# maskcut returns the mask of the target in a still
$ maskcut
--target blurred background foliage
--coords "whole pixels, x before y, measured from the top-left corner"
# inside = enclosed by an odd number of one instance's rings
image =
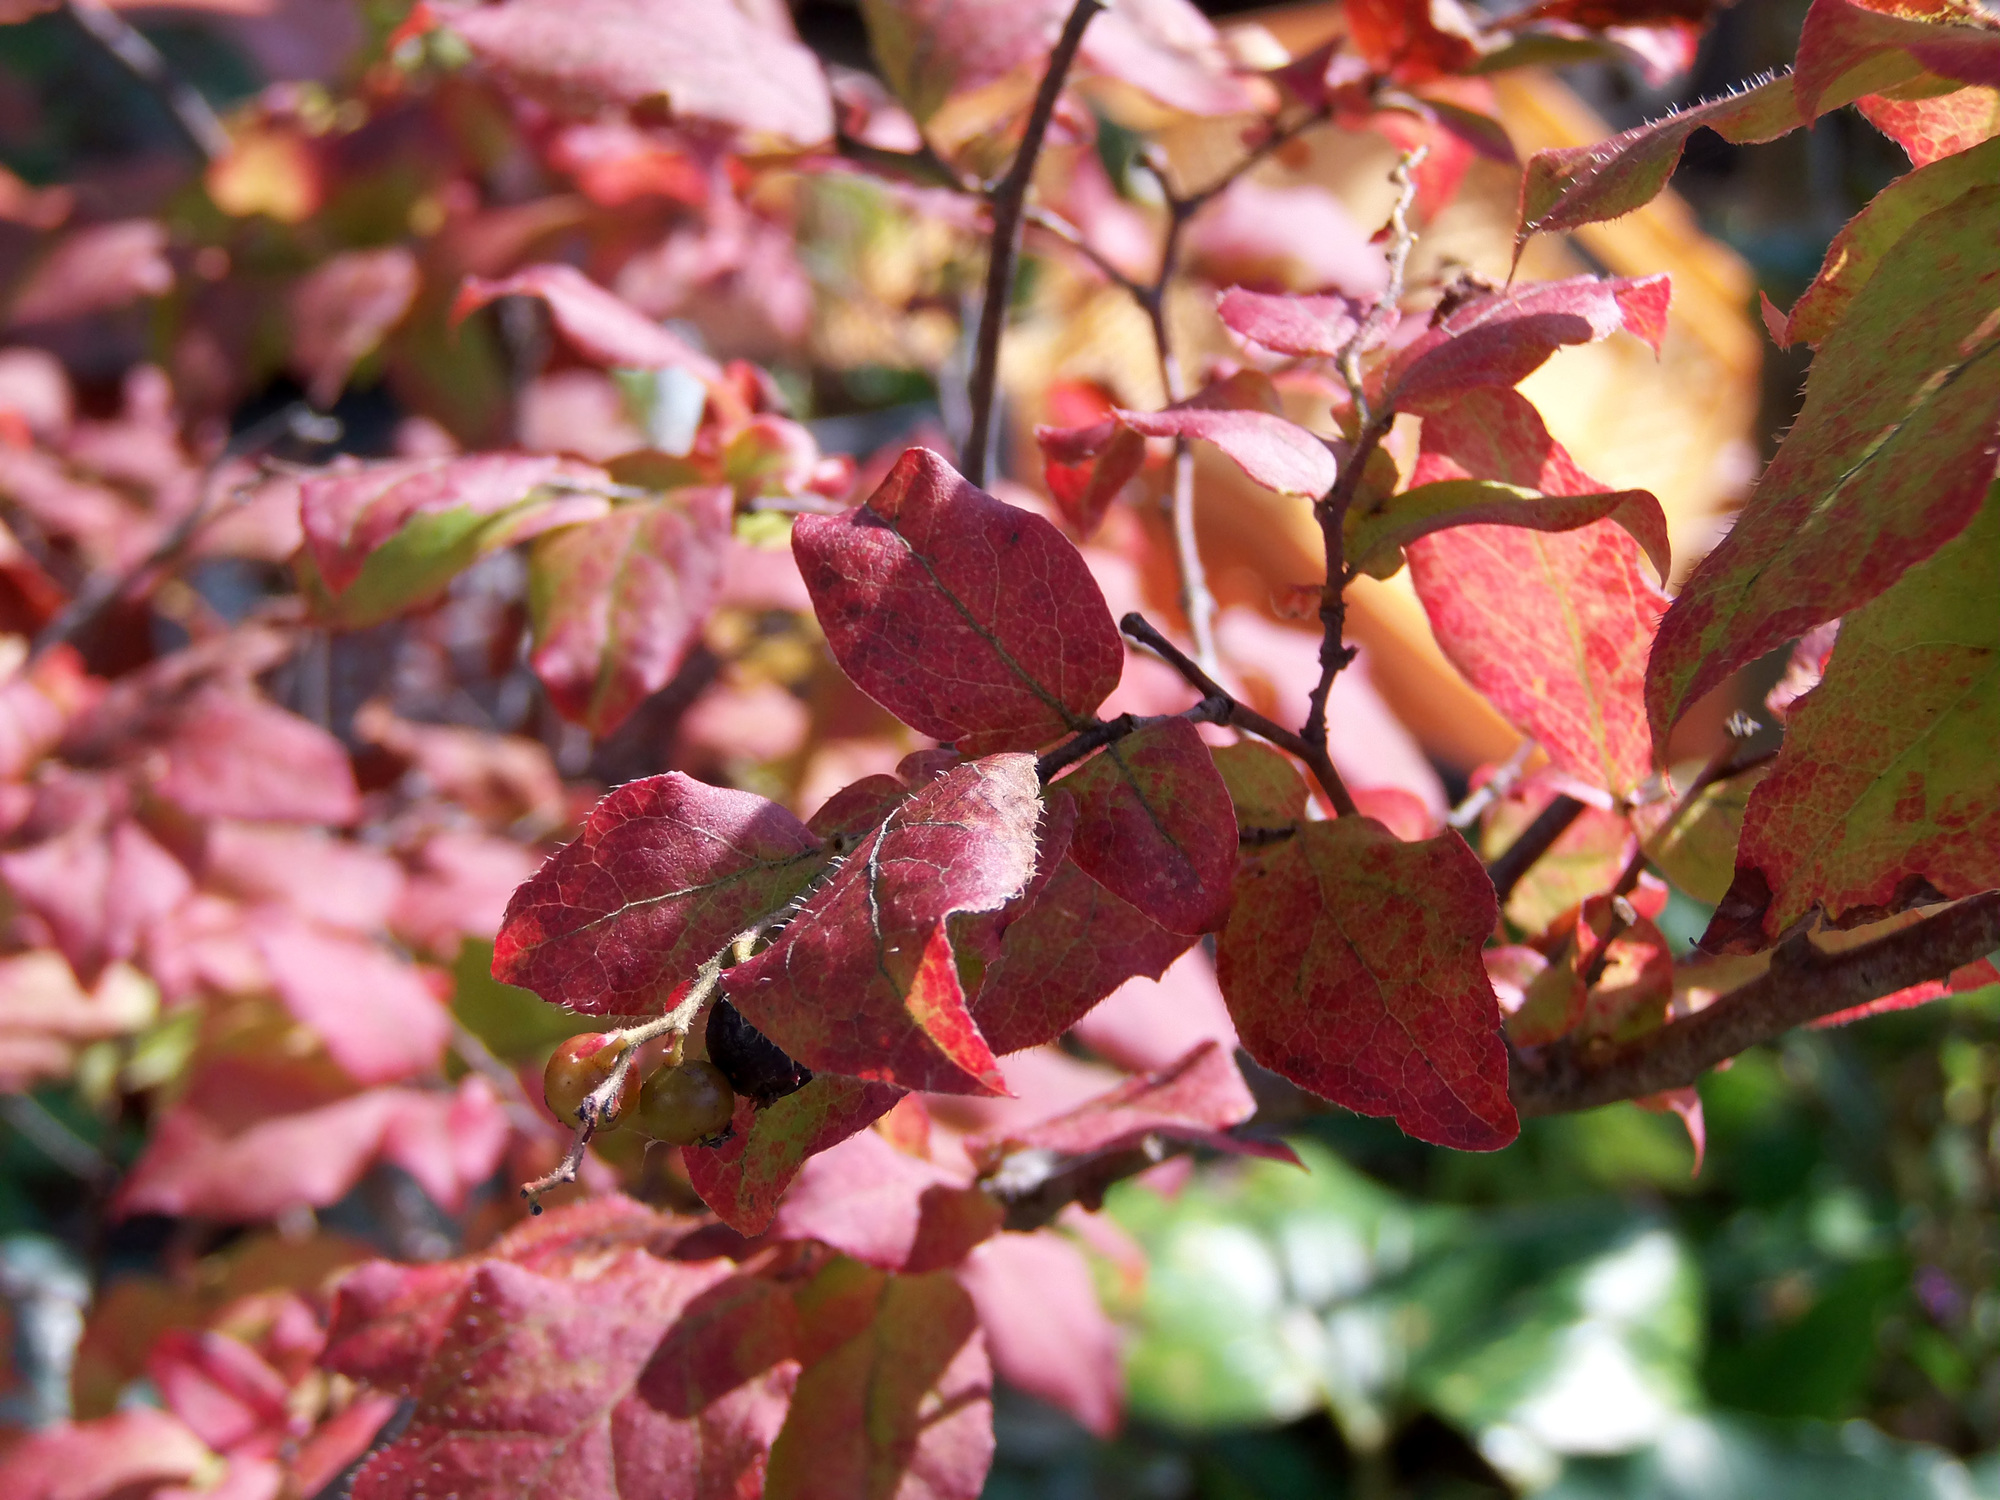
[[[1630,1106],[1528,1124],[1518,1145],[1487,1158],[1432,1150],[1370,1119],[1316,1118],[1295,1137],[1310,1174],[1266,1162],[1202,1163],[1185,1182],[1130,1182],[1114,1192],[1098,1258],[1105,1300],[1130,1327],[1128,1428],[1104,1443],[1028,1397],[1003,1392],[991,1495],[1009,1500],[1289,1500],[1293,1497],[1479,1496],[1525,1489],[1558,1500],[1845,1500],[1848,1496],[1999,1497],[2000,1305],[1994,1202],[2000,1147],[2000,994],[1990,989],[1747,1054],[1702,1084],[1708,1148],[1700,1170],[1680,1122]],[[961,300],[972,291],[949,226],[907,236],[864,187],[828,181],[799,207],[804,263],[825,304],[818,362],[773,363],[828,451],[864,451],[916,417],[950,421],[949,376]],[[129,1049],[86,1052],[75,1084],[0,1100],[0,1279],[20,1368],[37,1342],[73,1338],[83,1296],[70,1266],[80,1249],[104,1272],[153,1269],[189,1251],[167,1221],[131,1220],[82,1247],[114,1166],[137,1154],[139,1126],[93,1103],[175,1065],[194,1042],[167,1020]],[[1837,227],[1903,166],[1895,148],[1845,111],[1776,144],[1745,151],[1697,136],[1674,184],[1780,305],[1804,289]],[[141,192],[172,120],[60,13],[0,28],[0,163],[34,189],[114,166]],[[1615,125],[1629,124],[1782,63],[1793,51],[1804,0],[1749,0],[1721,14],[1692,75],[1662,92],[1604,64],[1571,70],[1565,82]],[[142,30],[219,110],[252,98],[263,84],[257,59],[198,14],[144,14]],[[503,1058],[526,1054],[573,1029],[571,1020],[484,978],[485,956],[468,944],[457,969],[459,1015]],[[433,212],[422,151],[411,149],[314,229],[365,245]],[[379,1245],[390,1219],[407,1241],[453,1229],[390,1197],[408,1186],[385,1171],[320,1223]],[[802,35],[830,60],[867,68],[866,38],[853,4],[812,0],[793,6]],[[338,405],[351,451],[384,451],[397,406],[368,370]],[[1755,435],[1767,452],[1795,409],[1804,356],[1767,353]],[[238,268],[280,268],[314,254],[291,227],[265,221],[232,244]],[[484,421],[477,362],[463,356],[401,378],[445,385],[466,429]],[[385,35],[407,7],[378,0],[331,13]],[[276,373],[233,414],[239,425],[297,393]],[[31,1416],[61,1394],[16,1387],[9,1415]],[[606,781],[635,773],[612,742],[590,764]],[[170,208],[205,234],[206,201],[185,193]],[[487,128],[470,98],[453,126],[472,142]],[[1706,912],[1680,910],[1677,932],[1698,932]],[[304,30],[294,46],[352,46]],[[306,88],[296,108],[334,107]],[[1208,3],[1217,17],[1261,8]]]

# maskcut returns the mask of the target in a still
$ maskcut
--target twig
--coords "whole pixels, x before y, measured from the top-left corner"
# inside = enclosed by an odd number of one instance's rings
[[[1212,700],[1220,705],[1215,723],[1235,727],[1258,736],[1305,761],[1338,814],[1348,817],[1359,811],[1323,745],[1317,747],[1241,703],[1141,615],[1131,611],[1119,621],[1122,632],[1155,652],[1203,694],[1204,704]]]
[[[1025,226],[1045,232],[1082,256],[1110,281],[1143,302],[1148,290],[1147,286],[1126,273],[1090,244],[1081,230],[1060,214],[1042,205],[1030,205],[1024,209],[1023,221]]]
[[[0,1118],[37,1147],[46,1157],[72,1175],[86,1182],[103,1183],[114,1174],[113,1166],[102,1153],[31,1096],[26,1094],[0,1095]]]
[[[1237,706],[1226,694],[1207,696],[1190,708],[1174,715],[1138,716],[1128,713],[1108,721],[1102,721],[1080,732],[1037,761],[1038,779],[1044,787],[1059,773],[1098,750],[1117,742],[1146,727],[1173,719],[1181,719],[1193,723],[1226,723]]]
[[[100,574],[86,581],[72,600],[35,636],[29,660],[39,660],[56,646],[86,633],[146,575],[172,564],[219,511],[210,505],[210,490],[219,471],[228,461],[257,453],[287,436],[320,443],[336,441],[341,430],[336,419],[316,413],[302,403],[293,403],[250,425],[230,440],[205,468],[193,506],[140,562],[117,575]]]
[[[1518,836],[1487,867],[1500,905],[1504,908],[1518,882],[1549,850],[1583,812],[1586,804],[1565,794],[1559,794],[1550,801]]]
[[[988,483],[990,442],[1001,338],[1011,298],[1025,198],[1058,97],[1087,25],[1104,6],[1102,0],[1077,0],[1053,49],[1028,118],[1022,140],[1009,169],[991,196],[993,221],[987,278],[974,366],[969,384],[971,425],[964,452],[964,473],[976,486]]]
[[[1519,781],[1538,746],[1533,739],[1523,739],[1511,756],[1479,787],[1471,792],[1449,812],[1445,820],[1448,826],[1462,831],[1473,826],[1492,804],[1508,794]]]
[[[1940,978],[2000,947],[2000,891],[1989,891],[1962,901],[1876,941],[1828,955],[1802,933],[1778,945],[1767,973],[1728,993],[1689,1018],[1674,1021],[1640,1039],[1610,1048],[1579,1046],[1566,1039],[1542,1048],[1522,1050],[1510,1083],[1515,1102],[1524,1115],[1569,1113],[1690,1085],[1722,1061],[1799,1026],[1924,981]]]
[[[454,1016],[451,1022],[451,1048],[468,1069],[485,1077],[498,1096],[503,1110],[517,1129],[528,1135],[543,1134],[550,1128],[545,1116],[535,1108],[523,1089],[518,1075],[495,1055],[478,1036]]]
[[[1204,187],[1184,195],[1174,196],[1163,180],[1161,185],[1168,191],[1170,200],[1183,205],[1181,217],[1190,218],[1209,202],[1228,188],[1247,171],[1304,133],[1332,118],[1332,105],[1323,104],[1288,126],[1276,128],[1246,153],[1245,157]]]
[[[71,17],[96,42],[160,100],[188,140],[206,160],[215,161],[230,152],[230,137],[215,112],[202,95],[175,71],[153,43],[116,12],[97,0],[67,0],[66,8]]]
[[[1387,285],[1338,357],[1337,365],[1350,393],[1358,428],[1355,441],[1330,491],[1315,504],[1314,515],[1322,534],[1326,576],[1319,613],[1322,629],[1319,678],[1309,696],[1309,713],[1301,734],[1307,742],[1324,748],[1328,737],[1327,706],[1334,679],[1355,658],[1355,649],[1345,644],[1345,591],[1354,574],[1346,564],[1344,534],[1346,516],[1374,454],[1395,420],[1394,404],[1386,402],[1381,411],[1371,411],[1358,358],[1379,339],[1400,307],[1408,258],[1416,237],[1407,220],[1416,192],[1413,172],[1428,150],[1422,146],[1403,155],[1390,176],[1400,191],[1390,217],[1391,236]]]

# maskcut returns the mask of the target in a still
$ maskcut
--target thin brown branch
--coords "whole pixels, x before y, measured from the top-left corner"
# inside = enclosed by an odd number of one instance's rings
[[[1504,907],[1517,883],[1550,849],[1584,811],[1584,802],[1560,793],[1550,801],[1518,836],[1486,867],[1500,904]]]
[[[1080,229],[1059,213],[1042,205],[1028,205],[1023,212],[1023,226],[1046,233],[1080,255],[1107,279],[1140,301],[1143,305],[1149,289],[1121,269],[1091,244]]]
[[[2000,891],[1990,891],[1962,901],[1876,941],[1836,953],[1822,951],[1803,933],[1785,941],[1773,952],[1769,971],[1686,1019],[1674,1021],[1643,1038],[1614,1047],[1580,1047],[1565,1041],[1521,1052],[1510,1083],[1516,1106],[1526,1115],[1568,1113],[1687,1086],[1721,1062],[1799,1026],[1929,980],[2000,949]]]
[[[1038,760],[1037,770],[1040,783],[1045,786],[1059,773],[1097,751],[1123,739],[1142,728],[1176,718],[1193,723],[1225,723],[1235,703],[1226,695],[1205,697],[1201,702],[1175,715],[1139,716],[1127,713],[1108,721],[1102,721],[1078,733]]]
[[[213,109],[194,86],[176,72],[153,43],[101,0],[67,0],[66,10],[80,28],[158,98],[188,140],[206,160],[215,161],[230,151],[230,137]]]
[[[964,473],[976,486],[988,483],[992,426],[1001,339],[1011,299],[1026,196],[1059,94],[1088,24],[1103,7],[1103,0],[1077,0],[1053,49],[1027,121],[1022,141],[1009,170],[992,192],[992,229],[986,287],[969,390],[971,425],[964,453]]]
[[[1332,106],[1324,103],[1290,125],[1275,128],[1246,153],[1245,157],[1206,186],[1173,199],[1181,208],[1181,218],[1191,217],[1209,202],[1228,188],[1246,172],[1306,132],[1331,118]]]
[[[1240,702],[1140,614],[1131,611],[1120,620],[1121,630],[1129,637],[1152,650],[1182,675],[1185,680],[1203,694],[1204,703],[1213,700],[1221,706],[1213,722],[1245,730],[1298,757],[1308,765],[1336,812],[1344,816],[1356,814],[1357,807],[1323,745],[1316,747]]]

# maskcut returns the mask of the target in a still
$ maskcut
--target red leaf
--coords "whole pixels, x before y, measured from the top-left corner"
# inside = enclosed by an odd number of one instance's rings
[[[1809,120],[1856,97],[1850,90],[1863,78],[1878,92],[1922,80],[1925,73],[1967,84],[2000,84],[2000,33],[1986,26],[1944,24],[1948,12],[1930,12],[1921,19],[1884,0],[1814,0],[1802,25],[1794,81],[1802,117]]]
[[[557,328],[581,356],[601,365],[638,368],[680,368],[709,383],[721,380],[722,372],[713,360],[571,266],[558,263],[533,265],[504,278],[468,277],[454,302],[451,316],[457,321],[502,296],[521,295],[543,298]],[[506,6],[477,13],[489,16],[502,16]]]
[[[306,379],[310,401],[322,408],[333,406],[356,363],[374,351],[386,334],[403,319],[417,297],[421,278],[415,254],[403,246],[392,246],[380,249],[348,251],[325,260],[299,282],[289,299],[293,330],[292,364]]]
[[[1034,760],[1026,755],[997,755],[956,767],[915,792],[857,847],[834,877],[810,898],[769,949],[725,972],[724,990],[746,1017],[791,1056],[816,1070],[946,1092],[1002,1092],[1004,1087],[993,1054],[967,1009],[945,923],[951,913],[993,911],[1022,890],[1035,868],[1035,829],[1041,812]]]
[[[1366,309],[1355,300],[1339,294],[1313,295],[1286,295],[1259,293],[1238,287],[1225,292],[1216,308],[1223,323],[1242,339],[1282,355],[1336,357],[1358,333]]]
[[[956,1275],[976,1307],[996,1373],[1010,1384],[1067,1412],[1096,1437],[1109,1437],[1118,1428],[1124,1392],[1118,1332],[1099,1302],[1088,1262],[1074,1244],[1047,1231],[1030,1234],[1000,1234],[974,1250]]]
[[[340,1289],[327,1363],[336,1369],[409,1385],[417,1406],[404,1435],[369,1459],[354,1482],[353,1495],[374,1500],[431,1495],[586,1500],[644,1493],[674,1500],[752,1493],[791,1384],[789,1364],[767,1369],[688,1416],[662,1410],[638,1389],[665,1337],[697,1297],[732,1274],[727,1261],[683,1262],[661,1258],[654,1248],[673,1239],[669,1222],[614,1200],[613,1205],[587,1204],[553,1217],[559,1236],[509,1235],[486,1256],[447,1267],[389,1268],[378,1263],[350,1276]],[[369,1325],[386,1314],[392,1319],[386,1340]]]
[[[1237,826],[1229,794],[1196,727],[1183,719],[1171,718],[1145,726],[1107,747],[1058,783],[1077,801],[1078,817],[1069,857],[1107,889],[1171,931],[1197,933],[1218,929],[1226,916],[1237,862]]]
[[[1246,870],[1232,916],[1219,941],[1218,976],[1249,1055],[1303,1087],[1360,1113],[1392,1115],[1405,1131],[1423,1140],[1470,1150],[1494,1150],[1512,1141],[1519,1129],[1507,1089],[1508,1066],[1496,998],[1479,953],[1497,918],[1492,884],[1473,852],[1451,831],[1423,843],[1403,844],[1368,819],[1349,817],[1305,826]]]
[[[1046,483],[1057,506],[1079,536],[1087,539],[1096,532],[1112,502],[1143,466],[1146,455],[1144,439],[1139,433],[1115,420],[1105,420],[1087,427],[1067,428],[1038,425],[1034,432],[1044,454]]]
[[[708,1287],[694,1297],[660,1343],[636,1387],[638,1395],[652,1406],[673,1416],[691,1416],[781,1362],[795,1358],[800,1344],[801,1322],[795,1301],[785,1288],[753,1275],[739,1274]]]
[[[921,1249],[935,1263],[955,1263],[975,1244],[997,1230],[1003,1213],[999,1203],[939,1166],[898,1149],[875,1130],[865,1129],[808,1160],[778,1209],[771,1229],[783,1237],[818,1240],[868,1264],[902,1270]]]
[[[782,1196],[806,1160],[864,1129],[892,1107],[904,1092],[895,1086],[833,1075],[817,1075],[801,1088],[760,1109],[739,1095],[732,1137],[720,1146],[683,1148],[683,1160],[695,1191],[724,1222],[747,1236],[766,1230]]]
[[[395,860],[376,848],[326,835],[325,829],[217,822],[206,829],[200,866],[203,887],[251,902],[274,902],[332,927],[354,932],[372,932],[384,928],[404,896],[404,877]]]
[[[471,1077],[452,1095],[394,1087],[371,1090],[327,1105],[266,1118],[232,1131],[192,1104],[174,1105],[156,1124],[148,1145],[118,1191],[117,1211],[206,1217],[231,1222],[257,1222],[301,1206],[323,1207],[343,1197],[378,1155],[402,1165],[444,1207],[455,1212],[468,1188],[487,1177],[497,1165],[508,1134],[506,1121],[483,1078]]]
[[[61,237],[13,291],[4,324],[11,328],[60,321],[123,307],[138,299],[162,296],[174,286],[174,267],[167,257],[168,233],[164,225],[153,219],[129,219],[75,229]]]
[[[1960,89],[1941,97],[1901,101],[1880,95],[1868,95],[1856,101],[1858,112],[1905,150],[1914,168],[1923,167],[1993,138],[2000,130],[2000,93],[1989,87]]]
[[[754,920],[783,906],[814,873],[822,856],[820,842],[786,810],[753,794],[707,786],[677,772],[627,783],[596,804],[581,833],[514,894],[496,942],[493,976],[588,1014],[648,1014],[659,1010],[673,990],[690,979],[698,967]]]
[[[479,60],[517,86],[585,117],[603,115],[609,107],[640,108],[665,104],[679,121],[709,121],[792,146],[817,145],[833,133],[832,103],[826,79],[815,56],[777,24],[757,19],[758,12],[696,0],[510,0],[505,5],[450,11],[448,22]]]
[[[290,1014],[321,1037],[330,1055],[357,1083],[372,1084],[401,1080],[437,1067],[451,1035],[451,1015],[418,969],[368,939],[318,928],[288,915],[265,910],[254,919],[254,936],[271,972],[273,987]]]
[[[284,1433],[291,1384],[245,1343],[221,1331],[172,1328],[156,1341],[146,1361],[146,1372],[164,1403],[212,1448],[223,1452],[268,1429]]]
[[[1652,771],[1651,743],[1642,696],[1645,666],[1665,599],[1643,570],[1640,548],[1630,535],[1609,520],[1554,535],[1501,527],[1465,527],[1424,537],[1407,547],[1412,579],[1446,656],[1509,720],[1540,741],[1557,767],[1621,795],[1630,791]],[[1450,411],[1425,417],[1418,482],[1476,472],[1558,494],[1598,489],[1551,439],[1531,406],[1514,391],[1484,390],[1463,396]]]
[[[783,1430],[771,1450],[764,1500],[817,1500],[833,1496],[901,1497],[905,1500],[976,1500],[992,1460],[991,1371],[972,1301],[947,1272],[884,1278],[867,1326],[807,1365],[798,1382]]]
[[[178,707],[157,747],[166,760],[153,782],[153,790],[196,817],[341,825],[353,822],[361,812],[359,794],[345,748],[326,729],[260,698],[215,687],[202,689]]]
[[[1961,993],[2000,983],[2000,971],[1990,959],[1981,959],[1953,971],[1945,980],[1924,982],[1848,1009],[1824,1016],[1811,1023],[1815,1030],[1846,1025],[1875,1015],[1912,1008],[1953,993]]]
[[[1374,71],[1386,73],[1399,82],[1415,83],[1464,72],[1482,53],[1475,19],[1457,0],[1350,0],[1347,18],[1354,46]]]
[[[1647,701],[1656,740],[1660,743],[1694,700],[1742,666],[1822,622],[1866,603],[1964,529],[1978,511],[1994,474],[2000,399],[1990,370],[2000,345],[1989,324],[2000,289],[2000,244],[1989,231],[2000,212],[2000,187],[1969,191],[1913,225],[1884,257],[1814,360],[1801,413],[1732,530],[1693,572],[1664,618],[1648,670]]]
[[[76,822],[57,835],[24,849],[0,854],[0,877],[20,906],[43,921],[81,979],[92,984],[106,964],[134,957],[149,930],[188,898],[193,886],[183,866],[132,819],[120,818],[106,826],[93,820]]]
[[[1561,346],[1598,341],[1623,328],[1658,350],[1665,333],[1670,284],[1665,275],[1634,279],[1579,277],[1476,297],[1437,321],[1398,355],[1383,380],[1397,408],[1427,414],[1448,410],[1456,398],[1485,386],[1514,386],[1536,370]]]
[[[405,856],[411,866],[391,921],[396,935],[414,948],[447,960],[456,956],[465,937],[487,940],[499,929],[515,889],[533,877],[538,866],[534,852],[510,840],[447,827],[431,834],[420,847]]]
[[[1223,1132],[1253,1115],[1257,1106],[1230,1053],[1213,1040],[1205,1040],[1163,1071],[1131,1078],[1111,1090],[1055,1118],[994,1136],[976,1137],[967,1142],[968,1151],[985,1172],[993,1171],[1007,1156],[1023,1151],[1052,1152],[1069,1156],[1108,1154],[1134,1147],[1151,1135],[1190,1141],[1233,1152],[1293,1159],[1288,1147],[1236,1139]]]
[[[14,1500],[94,1500],[133,1493],[151,1493],[153,1486],[191,1480],[214,1460],[209,1448],[177,1419],[153,1407],[135,1406],[92,1421],[59,1424],[23,1438],[0,1459],[0,1491]]]
[[[1206,954],[1189,951],[1155,977],[1136,977],[1122,985],[1075,1025],[1074,1037],[1093,1053],[1120,1068],[1141,1073],[1165,1069],[1202,1041],[1213,1039],[1231,1056],[1236,1051],[1237,1034]]]
[[[1259,485],[1277,492],[1318,498],[1332,488],[1338,469],[1325,441],[1281,416],[1258,410],[1213,408],[1189,405],[1149,413],[1118,410],[1116,421],[1148,437],[1180,437],[1210,441]]]
[[[1118,683],[1124,652],[1108,610],[1080,555],[1050,523],[979,491],[927,448],[907,450],[865,505],[841,518],[800,516],[792,545],[831,650],[844,671],[863,691],[915,729],[973,753],[1038,748],[1078,725]]]
[[[559,712],[601,737],[616,729],[645,697],[665,686],[679,669],[720,596],[734,503],[727,487],[690,489],[658,502],[622,505],[605,518],[547,534],[533,549],[530,580],[537,647],[530,661]]]

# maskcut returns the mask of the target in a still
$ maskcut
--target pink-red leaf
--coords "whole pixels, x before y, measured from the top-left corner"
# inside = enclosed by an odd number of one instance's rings
[[[1308,1090],[1362,1113],[1391,1115],[1412,1136],[1461,1149],[1492,1150],[1510,1143],[1518,1132],[1496,998],[1479,953],[1497,918],[1492,882],[1471,850],[1451,831],[1423,843],[1404,844],[1369,819],[1346,817],[1307,825],[1247,869],[1218,951],[1218,975],[1245,1047],[1258,1061]]]
[[[436,1067],[452,1033],[450,1014],[417,968],[366,938],[324,929],[287,914],[267,911],[256,915],[253,932],[280,1000],[296,1020],[318,1033],[335,1061],[360,1084],[400,1081]]]
[[[1040,802],[1034,760],[1028,755],[996,755],[948,770],[903,801],[848,857],[838,873],[810,898],[768,950],[726,972],[724,990],[754,1026],[812,1069],[945,1092],[999,1092],[1003,1088],[994,1056],[967,1009],[945,921],[952,913],[994,911],[1021,891],[1034,871]]]
[[[1070,858],[1106,888],[1170,931],[1196,933],[1217,929],[1226,917],[1237,859],[1237,828],[1230,796],[1195,725],[1176,717],[1147,725],[1102,750],[1059,783],[1077,801],[1078,822],[1070,844]]]
[[[671,367],[684,370],[707,382],[722,378],[716,362],[573,267],[558,262],[533,265],[504,278],[469,277],[453,303],[453,318],[461,319],[498,298],[514,294],[542,298],[558,330],[582,357],[603,365],[651,369]]]
[[[683,1154],[690,1182],[706,1204],[729,1226],[747,1235],[761,1234],[770,1224],[780,1200],[806,1160],[866,1128],[892,1107],[905,1091],[890,1085],[823,1073],[762,1109],[739,1095],[731,1139],[716,1147],[685,1147]]]
[[[998,1235],[973,1251],[956,1274],[976,1307],[996,1373],[1013,1386],[1066,1411],[1094,1435],[1108,1438],[1119,1424],[1124,1392],[1118,1332],[1099,1302],[1088,1261],[1072,1243],[1051,1231]]]
[[[800,516],[793,534],[793,550],[835,659],[861,689],[919,732],[957,743],[965,753],[1039,748],[1080,723],[1117,685],[1124,653],[1107,607],[1080,554],[1049,522],[986,495],[926,448],[907,450],[866,504],[842,517]]]
[[[1697,698],[1742,666],[1822,622],[1866,603],[1964,529],[1979,509],[1995,470],[2000,414],[2000,335],[1993,330],[2000,299],[2000,243],[1990,231],[2000,210],[2000,189],[1982,186],[1917,221],[1886,255],[1823,344],[1808,379],[1803,410],[1732,530],[1693,572],[1663,620],[1647,674],[1647,703],[1657,744]]]
[[[1399,354],[1383,380],[1397,408],[1426,414],[1447,409],[1459,396],[1483,386],[1514,386],[1542,365],[1560,346],[1598,341],[1622,329],[1637,336],[1657,351],[1665,333],[1670,284],[1665,274],[1639,278],[1578,277],[1480,296],[1458,307],[1430,327]]]
[[[556,531],[539,539],[531,560],[530,597],[537,641],[531,662],[559,712],[601,737],[619,726],[644,698],[664,686],[679,669],[720,596],[732,517],[732,497],[725,486],[688,489],[668,499],[620,506],[601,520]]]
[[[782,907],[815,873],[824,858],[820,841],[785,809],[754,794],[708,786],[677,772],[627,783],[597,803],[578,838],[555,854],[513,897],[496,941],[493,976],[536,991],[544,998],[593,1015],[652,1013],[712,955],[753,921]]]
[[[1259,293],[1238,287],[1224,293],[1216,311],[1225,325],[1242,339],[1275,353],[1300,357],[1337,357],[1359,331],[1366,308],[1341,294],[1297,295]]]
[[[1116,411],[1116,421],[1145,436],[1199,439],[1212,443],[1258,484],[1280,493],[1317,497],[1331,488],[1337,475],[1337,463],[1323,440],[1282,416],[1259,410],[1185,405],[1156,412]]]
[[[140,1405],[84,1423],[62,1422],[23,1438],[0,1459],[0,1490],[14,1500],[87,1500],[135,1493],[152,1494],[157,1486],[191,1481],[214,1461],[210,1449],[178,1419],[154,1407]]]
[[[2000,91],[1990,87],[1970,87],[1939,97],[1904,101],[1877,95],[1865,96],[1855,102],[1860,113],[1904,149],[1914,168],[1921,168],[1982,143],[2000,132]]]
[[[922,1253],[935,1264],[956,1263],[973,1245],[998,1230],[1003,1213],[997,1199],[966,1186],[963,1177],[895,1147],[879,1131],[865,1129],[808,1160],[779,1207],[772,1228],[782,1237],[818,1240],[868,1264],[901,1270]]]
[[[510,0],[502,5],[451,11],[448,22],[479,60],[518,86],[586,117],[602,115],[608,107],[637,108],[665,104],[678,120],[712,122],[795,147],[815,145],[833,134],[832,100],[825,76],[814,55],[783,27],[750,9],[698,0]]]

